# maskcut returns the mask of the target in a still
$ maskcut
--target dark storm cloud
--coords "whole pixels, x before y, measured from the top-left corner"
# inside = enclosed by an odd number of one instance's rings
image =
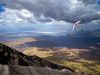
[[[96,3],[96,0],[78,0],[81,1],[85,4],[92,4]]]
[[[4,3],[6,4],[8,8],[16,9],[20,10],[21,9],[26,9],[32,12],[34,15],[38,20],[46,22],[46,21],[51,21],[50,18],[52,19],[52,18],[59,21],[59,20],[63,20],[64,21],[73,23],[80,20],[82,23],[91,22],[93,20],[99,20],[100,18],[100,14],[96,13],[100,10],[95,9],[94,6],[96,2],[95,0],[0,0],[0,2]],[[39,17],[42,15],[45,17],[47,17],[47,20],[45,18],[44,20]]]

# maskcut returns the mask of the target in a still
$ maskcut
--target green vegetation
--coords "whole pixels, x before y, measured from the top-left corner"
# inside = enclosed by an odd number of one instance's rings
[[[100,63],[98,63],[94,61],[83,59],[77,59],[79,60],[74,59],[70,59],[70,60],[64,57],[68,56],[65,54],[64,56],[64,54],[60,56],[58,53],[51,51],[42,50],[38,48],[30,48],[26,49],[23,53],[29,55],[36,55],[50,61],[58,64],[63,65],[67,67],[71,68],[77,71],[81,71],[87,73],[87,74],[91,74],[92,72],[92,74],[96,73],[96,75],[100,75]]]

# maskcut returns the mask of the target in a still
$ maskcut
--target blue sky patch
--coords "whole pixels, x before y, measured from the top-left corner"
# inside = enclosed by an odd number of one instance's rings
[[[4,4],[1,4],[0,2],[0,12],[3,12],[4,10]]]
[[[97,0],[97,2],[100,6],[100,0]]]

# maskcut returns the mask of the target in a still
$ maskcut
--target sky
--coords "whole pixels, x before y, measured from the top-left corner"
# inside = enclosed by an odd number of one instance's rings
[[[50,29],[52,28],[66,30],[71,31],[71,29],[74,23],[78,21],[81,21],[80,25],[76,30],[82,29],[87,30],[99,29],[100,27],[100,0],[0,0],[0,21],[2,25],[6,24],[7,25],[13,26],[13,27],[17,25],[28,25],[32,24],[34,25],[41,24],[41,26],[39,28],[40,29],[44,27],[45,30],[50,27]],[[36,27],[37,28],[38,30],[38,27]]]

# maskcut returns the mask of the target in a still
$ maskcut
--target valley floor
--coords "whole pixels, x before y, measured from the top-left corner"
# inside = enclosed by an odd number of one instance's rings
[[[21,38],[20,40],[19,38],[16,42],[15,40],[13,41],[5,42],[3,43],[13,48],[16,48],[18,50],[22,50],[19,52],[23,52],[24,54],[31,55],[36,55],[43,58],[56,63],[59,64],[69,67],[77,71],[81,71],[89,73],[97,73],[99,75],[100,73],[100,48],[92,46],[89,48],[75,48],[59,47],[37,47],[31,44],[31,46],[29,45],[27,45],[27,43],[32,42],[33,42],[33,43],[38,41],[38,40],[39,39],[31,38]],[[39,41],[44,40],[42,39],[40,40]]]

